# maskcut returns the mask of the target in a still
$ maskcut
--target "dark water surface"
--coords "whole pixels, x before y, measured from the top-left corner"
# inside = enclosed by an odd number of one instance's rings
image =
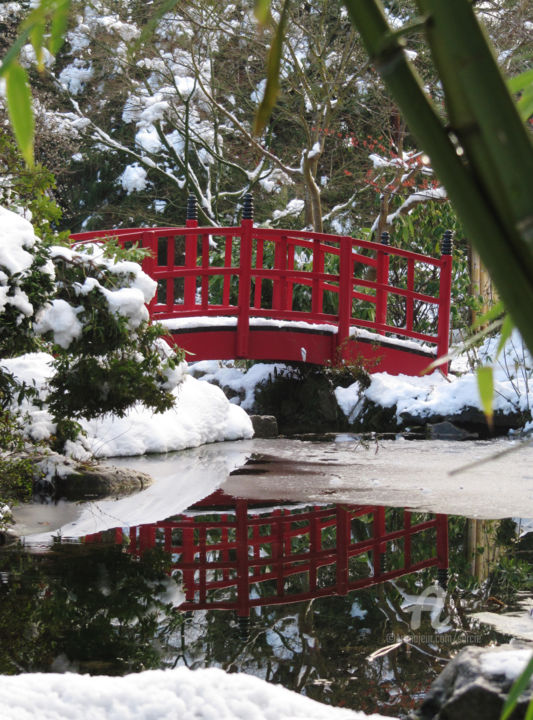
[[[474,571],[467,544],[472,522],[461,517],[350,503],[287,502],[274,498],[248,499],[217,488],[185,510],[151,523],[120,525],[74,538],[56,536],[51,542],[33,540],[3,548],[0,554],[0,673],[69,671],[111,675],[184,665],[192,668],[213,667],[252,674],[329,704],[402,717],[413,708],[452,655],[467,644],[489,645],[509,638],[471,619],[469,611],[493,608],[492,603],[509,604],[520,579],[516,564],[511,566],[513,523],[497,520],[484,527],[491,546],[503,542],[500,557],[505,559],[510,588],[495,584],[494,568]],[[253,475],[270,461],[255,455],[233,477]],[[489,546],[478,537],[478,553],[489,552]]]

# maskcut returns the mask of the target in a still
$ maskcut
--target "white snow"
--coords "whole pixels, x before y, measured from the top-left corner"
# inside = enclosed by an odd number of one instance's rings
[[[74,95],[81,93],[88,81],[92,79],[94,72],[91,63],[85,64],[81,60],[75,59],[73,63],[64,68],[59,77],[59,81],[67,91]]]
[[[430,415],[452,416],[468,406],[482,410],[475,371],[466,363],[452,360],[452,366],[462,367],[464,373],[458,376],[451,374],[446,378],[438,371],[420,377],[403,375],[393,376],[386,373],[371,374],[371,383],[368,389],[362,391],[358,382],[347,388],[337,388],[335,392],[339,405],[345,414],[353,422],[362,406],[362,395],[384,407],[396,407],[396,415],[399,421],[402,413],[418,416],[422,419]],[[515,410],[527,411],[533,408],[533,387],[531,381],[533,362],[524,346],[519,333],[515,330],[506,345],[500,357],[496,361],[496,351],[499,340],[498,336],[487,339],[474,357],[470,361],[474,364],[488,363],[493,365],[495,391],[492,409],[508,413]]]
[[[190,670],[184,666],[171,670],[153,670],[121,677],[92,676],[71,674],[24,674],[16,676],[3,676],[0,686],[0,716],[5,720],[82,720],[135,720],[152,718],[160,720],[318,720],[379,720],[380,715],[367,715],[346,709],[330,707],[286,689],[246,674],[228,674],[217,668]]]
[[[121,185],[128,195],[136,191],[141,191],[145,189],[147,184],[147,171],[136,163],[127,166],[119,178]]]
[[[229,402],[219,388],[187,376],[173,391],[176,398],[175,407],[161,414],[155,414],[139,403],[121,418],[109,414],[102,419],[80,422],[86,434],[75,443],[69,443],[67,449],[70,455],[79,459],[86,458],[91,454],[98,458],[116,456],[130,456],[148,453],[163,453],[198,446],[206,443],[252,437],[253,431],[250,419],[243,409]],[[43,393],[51,373],[52,356],[45,353],[36,353],[1,361],[2,365],[19,379],[34,385]],[[26,431],[34,440],[48,438],[55,431],[52,419],[46,409],[39,409],[27,399],[21,409],[28,413]],[[174,385],[180,378],[176,377],[172,381]],[[176,373],[182,376],[183,367]]]
[[[36,240],[34,231],[30,222],[22,217],[0,206],[0,267],[7,270],[10,274],[21,273],[28,269],[31,265],[33,261],[33,256],[27,250],[33,247]]]
[[[77,316],[82,311],[82,307],[73,308],[69,303],[61,299],[54,299],[50,305],[38,314],[34,327],[36,333],[42,335],[50,331],[53,333],[54,343],[66,349],[70,346],[71,342],[81,336],[83,327]]]
[[[278,220],[284,217],[291,216],[299,215],[303,211],[305,204],[303,200],[297,199],[292,199],[287,205],[284,210],[275,210],[272,216],[274,220]]]
[[[515,680],[525,668],[525,667],[532,655],[531,649],[515,649],[507,651],[491,652],[481,655],[481,668],[484,673],[491,675],[503,675],[510,680]]]
[[[113,314],[119,315],[128,319],[128,325],[131,329],[135,329],[144,322],[149,321],[149,314],[145,304],[145,297],[141,290],[134,288],[123,288],[113,291],[101,287],[100,290],[105,296],[110,310]]]
[[[246,371],[228,364],[223,364],[216,361],[200,361],[190,366],[189,371],[192,375],[207,383],[214,382],[220,387],[228,388],[244,397],[240,402],[240,407],[248,411],[253,407],[255,396],[255,391],[257,387],[277,374],[290,374],[293,370],[283,364],[276,364],[256,363],[250,369]],[[236,403],[239,398],[235,398]]]

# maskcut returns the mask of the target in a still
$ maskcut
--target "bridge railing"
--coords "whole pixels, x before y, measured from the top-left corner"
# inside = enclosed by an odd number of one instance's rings
[[[172,573],[181,573],[186,601],[179,606],[181,610],[207,609],[234,610],[242,617],[248,616],[251,608],[297,602],[333,595],[345,595],[351,591],[370,587],[426,568],[437,567],[440,578],[445,578],[448,565],[448,521],[445,515],[421,516],[407,510],[388,511],[380,506],[314,506],[295,508],[256,509],[250,513],[248,500],[233,500],[233,505],[222,511],[208,508],[201,514],[186,514],[164,521],[129,528],[128,553],[138,556],[157,545],[172,557]],[[117,528],[115,541],[123,543],[122,530]],[[86,537],[86,542],[99,541],[101,534]]]
[[[143,262],[143,269],[158,282],[157,294],[149,308],[153,319],[232,316],[236,318],[239,356],[246,357],[251,317],[334,325],[337,330],[337,346],[341,346],[358,328],[383,335],[390,335],[432,344],[438,357],[448,352],[452,257],[451,233],[446,233],[441,244],[442,257],[436,258],[390,246],[385,232],[380,243],[313,232],[254,227],[251,195],[246,197],[241,225],[233,227],[198,227],[194,202],[189,201],[186,227],[164,227],[149,229],[123,229],[75,234],[71,239],[77,243],[115,237],[123,247],[136,243],[152,252]],[[416,326],[415,310],[422,305],[427,306],[431,315],[438,321],[436,333]],[[419,291],[419,276],[429,272],[436,277],[436,293]],[[390,270],[390,259],[404,263],[401,281],[394,284]],[[391,302],[402,306],[402,325],[394,324],[391,319]]]

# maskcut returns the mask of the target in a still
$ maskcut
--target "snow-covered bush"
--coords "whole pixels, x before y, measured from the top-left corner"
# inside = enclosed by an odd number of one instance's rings
[[[0,352],[4,358],[39,349],[48,349],[54,356],[52,375],[46,400],[56,421],[56,446],[60,447],[78,433],[77,417],[92,418],[111,411],[120,416],[139,399],[156,412],[168,409],[175,401],[171,392],[181,375],[175,368],[181,357],[170,351],[160,338],[163,330],[150,324],[146,304],[156,292],[156,283],[143,273],[137,263],[106,257],[100,246],[85,246],[76,250],[59,246],[48,247],[35,235],[32,225],[19,215],[0,207]],[[6,391],[12,400],[14,392]]]

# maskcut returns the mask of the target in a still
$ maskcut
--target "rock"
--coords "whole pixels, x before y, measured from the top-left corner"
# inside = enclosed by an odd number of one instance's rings
[[[278,424],[275,416],[271,415],[249,415],[250,419],[252,422],[254,432],[254,436],[258,438],[274,438],[278,436]]]
[[[526,646],[518,644],[487,648],[470,646],[463,649],[448,665],[432,685],[420,708],[412,717],[421,720],[499,720],[502,708],[509,691],[519,671],[524,668],[533,649],[531,645]],[[524,717],[529,701],[533,696],[533,682],[531,679],[529,685],[511,716],[512,720],[517,720]]]
[[[280,433],[289,434],[297,434],[309,432],[340,431],[346,429],[347,421],[336,401],[333,382],[324,374],[322,369],[310,366],[291,370],[289,374],[279,374],[256,388],[254,406],[251,411],[255,414],[276,416]]]
[[[492,433],[488,426],[483,412],[476,407],[466,406],[453,415],[444,416],[440,415],[430,415],[423,417],[406,412],[400,414],[402,427],[425,424],[426,426],[446,422],[452,423],[457,428],[465,430],[481,438],[487,438],[495,436],[505,435],[512,429],[519,429],[530,419],[529,414],[518,412],[505,413],[498,410],[494,412]]]
[[[86,465],[78,464],[74,471],[61,476],[57,476],[54,480],[55,494],[57,498],[74,501],[101,498],[108,496],[124,495],[137,492],[149,486],[153,481],[151,477],[145,473],[127,468],[104,465]]]
[[[430,439],[445,440],[459,440],[474,439],[478,437],[477,433],[471,433],[456,426],[452,422],[447,421],[436,423],[429,423],[427,426],[427,434]]]

